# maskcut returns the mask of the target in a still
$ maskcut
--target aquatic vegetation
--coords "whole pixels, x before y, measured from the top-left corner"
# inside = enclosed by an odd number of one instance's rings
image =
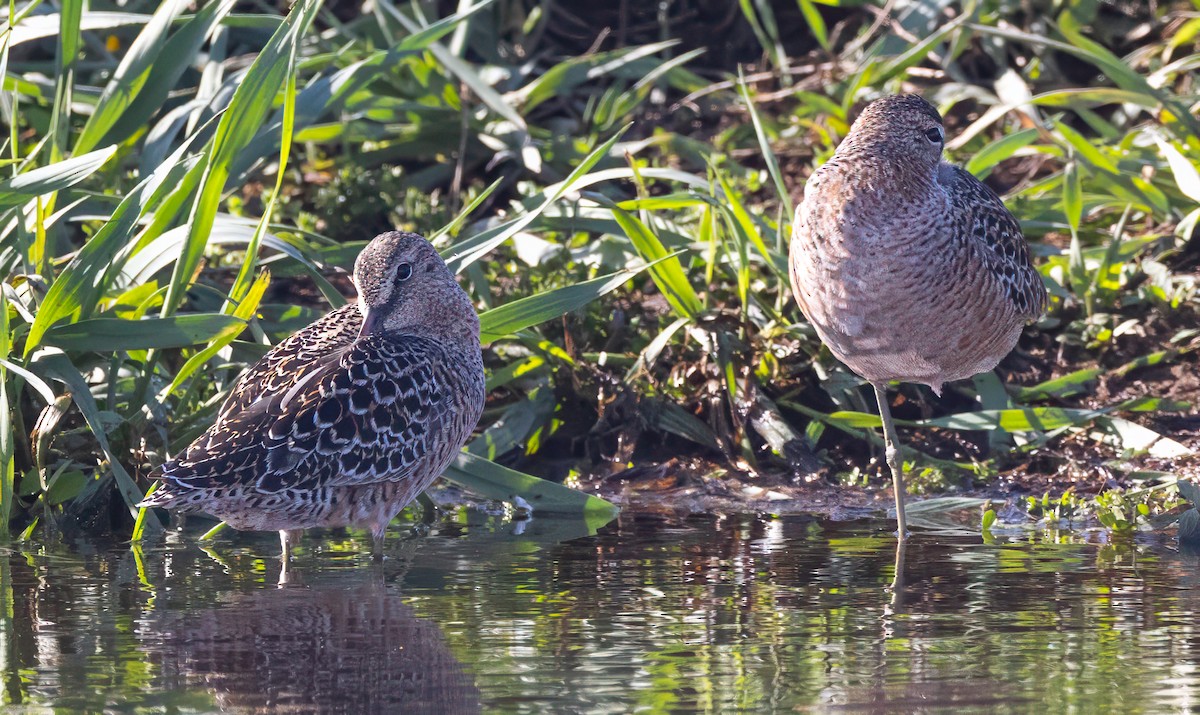
[[[447,477],[495,499],[521,498],[544,509],[605,509],[603,502],[534,478],[660,464],[683,454],[730,472],[804,480],[854,470],[880,481],[865,387],[825,352],[786,295],[785,251],[796,193],[810,170],[830,155],[861,103],[886,93],[915,88],[937,105],[953,128],[949,156],[1002,192],[1021,222],[1051,296],[1051,310],[1000,371],[951,386],[941,402],[904,386],[895,410],[906,462],[965,483],[1009,479],[1013,470],[1064,479],[1124,478],[1141,471],[1195,473],[1194,369],[1197,332],[1196,225],[1200,220],[1199,123],[1190,111],[1200,50],[1186,2],[1120,9],[1099,3],[1063,3],[1049,17],[1030,16],[1008,3],[984,2],[881,20],[879,3],[740,3],[725,47],[697,47],[692,18],[640,7],[598,39],[612,9],[597,3],[595,24],[551,3],[466,1],[444,19],[427,15],[428,6],[379,0],[368,14],[299,1],[286,16],[235,13],[231,0],[159,3],[150,14],[65,2],[14,6],[0,30],[4,142],[0,149],[0,531],[47,526],[128,532],[149,471],[202,432],[242,369],[274,342],[343,302],[353,257],[382,224],[429,234],[481,310],[490,395],[481,432]]]

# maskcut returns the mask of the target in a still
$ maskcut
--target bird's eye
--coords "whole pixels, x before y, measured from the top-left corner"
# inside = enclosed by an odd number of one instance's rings
[[[944,140],[944,130],[940,127],[933,127],[925,131],[925,135],[930,142],[941,144]]]
[[[396,273],[396,281],[403,281],[411,277],[413,272],[411,264],[407,263],[401,263],[397,266]]]

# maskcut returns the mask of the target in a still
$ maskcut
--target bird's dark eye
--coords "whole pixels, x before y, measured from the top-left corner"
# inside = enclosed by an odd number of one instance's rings
[[[397,266],[396,273],[396,281],[403,281],[411,277],[413,272],[411,264],[407,263],[401,263]]]
[[[943,129],[939,127],[934,127],[925,131],[925,135],[931,143],[942,143],[944,139]]]

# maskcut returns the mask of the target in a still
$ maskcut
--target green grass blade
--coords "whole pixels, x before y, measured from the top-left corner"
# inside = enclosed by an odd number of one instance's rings
[[[115,76],[97,103],[96,114],[104,113],[101,118],[91,117],[77,142],[119,143],[145,127],[155,112],[160,111],[186,71],[190,68],[205,42],[232,10],[235,0],[214,0],[205,4],[169,37],[147,36],[141,48],[136,47],[146,33],[139,36],[128,52],[117,72],[128,62],[129,66],[119,81]],[[134,49],[141,49],[136,57]]]
[[[22,205],[34,197],[58,191],[75,185],[83,181],[100,169],[116,152],[116,146],[111,146],[80,155],[21,173],[10,179],[0,182],[0,210]]]
[[[91,393],[90,388],[77,367],[62,353],[41,353],[34,362],[47,374],[65,385],[107,460],[119,490],[132,518],[136,518],[138,510],[137,504],[142,498],[142,494],[113,451],[107,437],[109,428],[101,417],[100,412]]]
[[[164,0],[155,11],[152,17],[132,43],[114,72],[75,142],[76,151],[86,151],[95,146],[137,96],[166,42],[167,34],[172,23],[190,4],[188,0]]]
[[[481,341],[485,344],[508,337],[518,331],[559,317],[565,314],[582,308],[601,296],[617,288],[648,267],[642,266],[637,268],[620,271],[612,274],[513,301],[480,314],[481,332]]]
[[[173,271],[161,312],[163,317],[169,316],[181,304],[205,249],[226,184],[238,155],[252,140],[271,109],[279,91],[286,81],[289,69],[286,58],[290,56],[314,17],[320,4],[319,0],[304,0],[295,6],[264,47],[240,81],[227,109],[221,116],[215,135],[208,149],[204,176],[189,218],[189,235]]]
[[[533,508],[533,512],[594,515],[607,521],[617,514],[617,507],[600,498],[502,466],[492,461],[461,451],[442,477],[483,497],[510,502],[520,498]]]
[[[511,221],[481,232],[450,247],[442,252],[442,256],[448,256],[446,262],[453,273],[461,272],[465,267],[478,260],[512,236],[524,229],[548,208],[569,192],[577,189],[576,183],[583,183],[588,172],[602,159],[606,157],[627,128],[627,126],[587,155],[565,180],[550,188],[546,198],[540,205]]]
[[[656,285],[680,317],[694,318],[702,311],[703,307],[676,254],[669,252],[656,235],[638,218],[614,205],[609,207],[615,219],[629,238],[640,256],[648,262],[652,262],[650,269],[651,275]]]
[[[188,186],[182,179],[192,166],[179,160],[190,145],[186,141],[170,159],[126,195],[103,226],[83,247],[54,281],[40,307],[26,339],[25,352],[26,357],[37,347],[48,329],[61,320],[88,314],[92,311],[99,290],[96,278],[108,270],[114,256],[126,246],[130,236],[137,226],[137,220],[175,188]]]
[[[188,347],[209,342],[231,329],[245,327],[245,321],[230,315],[207,313],[169,316],[165,318],[150,318],[138,321],[110,318],[94,318],[56,326],[46,332],[45,343],[66,350],[107,352]]]

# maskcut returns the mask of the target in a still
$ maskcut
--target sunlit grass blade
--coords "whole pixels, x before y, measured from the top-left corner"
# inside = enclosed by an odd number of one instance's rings
[[[627,282],[633,277],[650,266],[642,266],[634,269],[626,270],[573,285],[563,287],[510,302],[480,314],[481,332],[481,341],[485,344],[502,339],[524,329],[559,317],[572,311],[580,309]]]
[[[174,268],[162,309],[162,317],[168,316],[177,309],[192,279],[207,243],[225,186],[238,155],[256,135],[259,127],[270,111],[277,94],[286,82],[290,66],[286,59],[292,55],[320,5],[320,0],[304,0],[295,6],[255,59],[237,87],[226,111],[222,114],[213,139],[207,150],[204,176],[190,214],[188,238]]]
[[[596,164],[608,155],[625,130],[622,129],[587,155],[565,180],[552,187],[544,201],[534,209],[509,222],[481,232],[457,243],[442,251],[450,270],[456,273],[480,258],[527,226],[550,206],[559,200],[568,192],[577,189],[576,183],[581,181]]]
[[[50,329],[46,335],[45,343],[66,350],[106,352],[184,347],[207,343],[231,328],[244,327],[245,321],[230,315],[210,313],[206,314],[184,314],[136,321],[111,318],[94,318],[56,326]]]
[[[83,154],[19,174],[0,183],[0,210],[20,205],[37,196],[54,192],[79,184],[100,169],[116,153],[116,147],[111,146],[91,152]]]
[[[609,502],[573,489],[504,467],[491,461],[465,452],[460,453],[444,474],[444,478],[483,497],[510,502],[522,499],[537,513],[586,514],[609,520],[617,514],[617,508]]]
[[[650,268],[651,275],[656,285],[680,317],[695,318],[701,311],[703,306],[688,279],[677,256],[671,253],[648,227],[633,215],[614,205],[611,208],[614,217],[630,239],[638,253],[646,260],[655,262]]]

